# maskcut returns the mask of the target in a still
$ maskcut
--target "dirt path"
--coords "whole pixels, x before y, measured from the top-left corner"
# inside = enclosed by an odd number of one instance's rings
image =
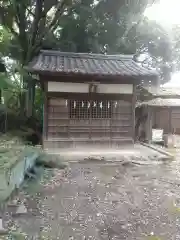
[[[20,200],[26,199],[25,203],[28,209],[28,213],[23,216],[15,217],[8,215],[4,215],[4,220],[9,227],[18,228],[28,235],[28,239],[42,239],[83,240],[122,240],[126,239],[131,240],[150,239],[175,240],[180,239],[180,177],[179,166],[175,162],[170,164],[148,165],[135,165],[121,166],[117,163],[116,165],[108,165],[93,163],[89,163],[81,164],[77,163],[71,164],[69,171],[55,170],[54,175],[50,181],[43,179],[40,184],[35,184],[28,187],[28,192],[22,191],[19,195]],[[10,214],[10,208],[6,211]]]

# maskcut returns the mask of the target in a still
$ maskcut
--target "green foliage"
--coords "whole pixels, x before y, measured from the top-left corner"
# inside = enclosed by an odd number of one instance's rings
[[[46,48],[52,48],[50,45],[55,48],[59,48],[64,51],[87,52],[94,52],[114,54],[120,53],[125,54],[136,54],[138,60],[139,60],[138,56],[145,55],[144,59],[140,61],[143,65],[160,68],[162,72],[162,76],[166,82],[168,78],[169,70],[172,70],[172,42],[167,33],[162,27],[155,22],[147,19],[143,14],[148,2],[146,1],[128,1],[128,4],[125,4],[125,1],[120,1],[116,0],[112,2],[108,0],[104,1],[98,1],[95,5],[93,0],[85,0],[82,2],[77,1],[66,14],[62,16],[61,21],[54,35],[57,39],[56,44],[54,38],[52,43],[48,38],[48,42],[44,42]],[[149,1],[149,4],[154,3]]]
[[[55,0],[50,1],[48,0],[12,0],[7,0],[3,1],[0,1],[0,18],[2,25],[10,31],[12,35],[12,46],[11,51],[12,57],[19,60],[22,65],[27,64],[42,47],[42,43],[48,34],[52,33],[56,27],[57,23],[59,22],[59,18],[63,13],[65,8],[71,4],[71,0],[65,0],[61,1]]]
[[[13,87],[13,83],[12,82],[6,74],[2,73],[0,73],[0,89],[5,89],[12,88]]]
[[[37,87],[35,93],[35,99],[34,106],[35,112],[34,114],[37,120],[38,119],[42,125],[43,121],[43,106],[44,94],[41,88],[39,87]]]
[[[32,78],[22,71],[23,67],[37,54],[42,47],[45,39],[52,35],[58,24],[61,16],[67,7],[72,5],[71,0],[34,0],[4,0],[0,2],[0,21],[4,29],[8,29],[11,34],[11,39],[9,49],[9,56],[14,59],[19,63],[19,67],[20,73],[22,77],[21,86],[22,90],[27,89],[27,92],[21,91],[19,97],[21,109],[21,115],[26,114],[28,117],[32,115],[35,93],[35,85]],[[26,98],[28,103],[26,105]]]
[[[134,39],[138,34],[133,31],[143,21],[144,17],[143,13],[147,6],[148,5],[157,2],[153,0],[125,0],[121,1],[117,0],[112,1],[110,0],[101,0],[94,2],[94,0],[75,1],[67,0],[52,0],[54,1],[44,0],[39,1],[37,0],[6,0],[0,2],[0,18],[2,23],[5,28],[9,29],[12,35],[11,44],[12,42],[11,51],[12,57],[19,60],[22,65],[23,65],[30,61],[34,56],[42,47],[47,48],[60,48],[66,51],[86,52],[135,53],[137,49]],[[135,45],[129,51],[129,44],[127,44],[127,39],[128,40]],[[131,36],[130,32],[135,33],[135,35]]]
[[[70,9],[67,14],[62,16],[61,21],[57,30],[56,35],[59,40],[59,47],[65,51],[88,52],[128,53],[135,53],[137,49],[136,46],[132,49],[129,50],[129,45],[127,45],[127,39],[134,42],[135,46],[134,38],[137,34],[130,36],[129,33],[139,25],[144,18],[143,13],[148,3],[152,3],[152,1],[127,1],[121,1],[115,0],[112,5],[112,1],[108,0],[104,1],[98,1],[95,5],[93,0],[84,0],[83,2],[77,1]]]
[[[11,33],[4,27],[0,25],[0,56],[4,56],[8,54],[9,47],[10,45],[11,37]]]
[[[116,53],[132,54],[136,53],[137,57],[142,54],[146,54],[145,60],[140,62],[145,65],[157,66],[162,69],[162,76],[168,77],[169,72],[172,68],[172,63],[174,58],[178,59],[178,54],[172,54],[172,42],[169,38],[164,30],[156,22],[151,22],[144,17],[143,13],[147,6],[155,3],[155,0],[112,0],[100,0],[96,1],[92,0],[75,1],[70,0],[0,0],[0,22],[2,27],[0,29],[0,51],[2,56],[7,55],[16,61],[16,65],[15,69],[11,68],[10,72],[12,73],[13,83],[16,87],[16,98],[13,94],[10,99],[15,102],[14,106],[21,106],[21,112],[23,112],[26,106],[26,98],[28,101],[27,112],[35,108],[34,114],[40,118],[42,117],[42,95],[39,89],[35,86],[33,78],[27,75],[23,68],[39,51],[41,48],[52,49],[60,49],[64,51],[85,52],[107,53],[111,54]],[[178,34],[175,34],[176,42],[178,42],[179,38]]]

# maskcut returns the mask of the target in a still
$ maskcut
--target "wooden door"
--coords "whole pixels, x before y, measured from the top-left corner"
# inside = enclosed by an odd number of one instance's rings
[[[132,138],[133,129],[132,118],[132,103],[120,100],[99,100],[94,99],[94,100],[85,99],[79,100],[74,99],[52,98],[48,100],[48,138],[74,139],[95,140],[97,139],[102,140],[111,140],[126,137]]]
[[[155,121],[152,127],[154,128],[158,128],[163,129],[165,134],[169,133],[171,131],[170,128],[170,121],[171,123],[170,114],[169,108],[159,108],[159,107],[155,109]]]

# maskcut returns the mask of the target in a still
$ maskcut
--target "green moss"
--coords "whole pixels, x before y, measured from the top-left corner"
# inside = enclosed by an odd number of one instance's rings
[[[11,140],[8,136],[4,135],[0,137],[0,171],[3,170],[3,171],[9,168],[15,164],[20,161],[24,158],[31,155],[33,153],[39,151],[35,147],[29,146],[24,145],[18,138],[11,138]]]
[[[4,240],[8,239],[15,240],[23,240],[27,239],[27,235],[24,234],[24,233],[12,231],[13,232],[10,232],[6,234],[5,235],[0,237],[0,240]]]
[[[156,236],[149,236],[148,235],[147,240],[162,240],[162,239]]]

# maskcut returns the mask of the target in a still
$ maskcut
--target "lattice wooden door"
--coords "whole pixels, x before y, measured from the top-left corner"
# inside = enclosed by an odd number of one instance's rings
[[[132,110],[131,105],[129,102],[109,100],[85,100],[63,99],[57,98],[59,99],[50,99],[48,106],[48,137],[53,138],[67,138],[72,139],[76,138],[89,139],[109,139],[116,138],[124,136],[129,137],[132,127],[131,122],[132,114]]]

